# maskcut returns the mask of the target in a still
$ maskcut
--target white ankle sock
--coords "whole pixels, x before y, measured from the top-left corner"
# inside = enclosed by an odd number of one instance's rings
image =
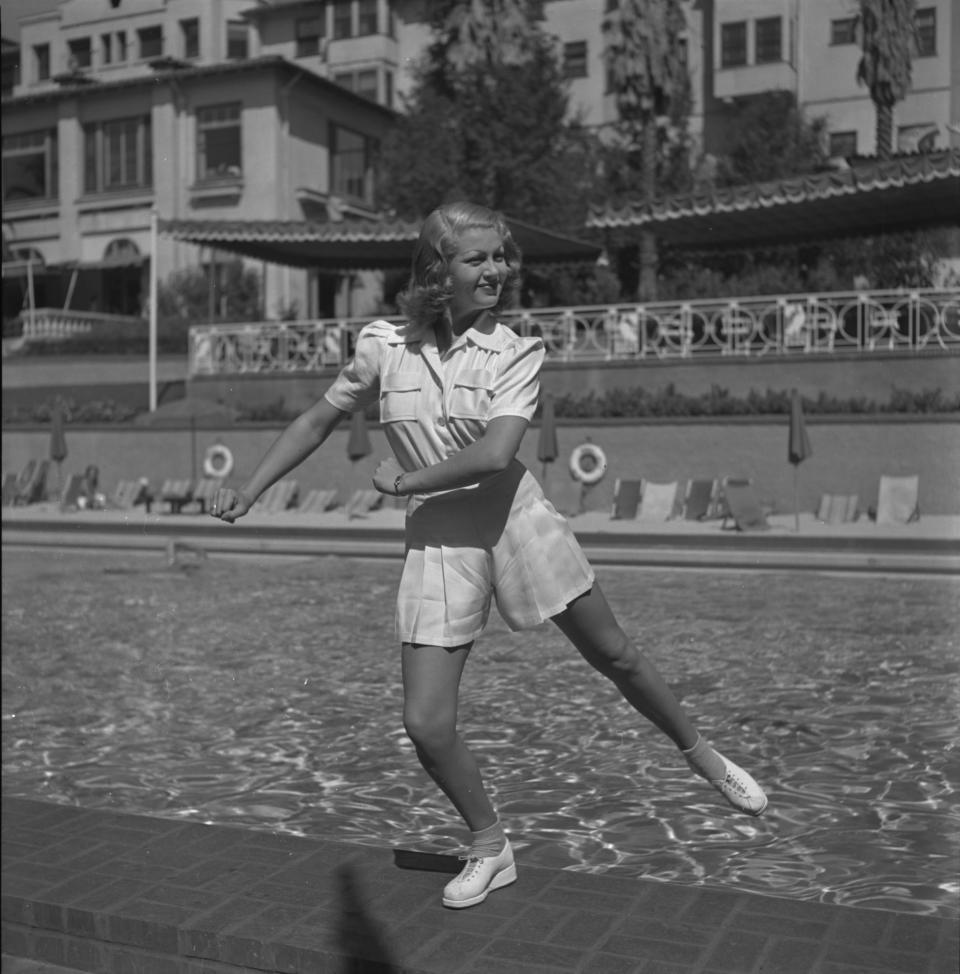
[[[498,818],[494,824],[482,830],[475,832],[471,832],[472,840],[469,854],[473,857],[494,857],[502,851],[506,843],[506,837],[501,823]]]
[[[726,766],[724,760],[714,748],[705,741],[700,735],[695,745],[691,749],[681,749],[688,762],[695,771],[708,780],[715,781],[724,779],[726,772]]]

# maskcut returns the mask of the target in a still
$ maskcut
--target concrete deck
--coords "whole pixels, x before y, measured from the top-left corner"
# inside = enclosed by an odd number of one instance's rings
[[[232,827],[214,826],[10,798],[3,801],[2,911],[5,972],[30,971],[23,959],[99,974],[226,974],[237,972],[424,974],[844,974],[955,974],[958,954],[957,923],[951,919],[851,908],[737,892],[530,866],[520,860],[518,883],[492,894],[482,906],[462,911],[444,910],[439,900],[447,857],[425,856],[420,868],[401,868],[395,850]]]

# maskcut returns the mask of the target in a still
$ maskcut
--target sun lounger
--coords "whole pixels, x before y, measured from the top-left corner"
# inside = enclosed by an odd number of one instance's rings
[[[2,490],[2,507],[12,506],[15,502],[18,491],[18,476],[13,473],[8,473],[3,475]]]
[[[615,482],[613,504],[611,519],[632,519],[636,517],[640,501],[642,481],[617,478]]]
[[[145,506],[147,512],[150,512],[154,498],[149,483],[144,477],[138,480],[122,480],[117,483],[110,501],[113,507],[125,510],[129,510],[141,504]]]
[[[163,484],[159,492],[159,501],[169,504],[170,513],[178,514],[182,512],[183,507],[193,499],[193,492],[194,486],[192,481],[188,479],[167,479]]]
[[[277,513],[282,512],[295,505],[299,491],[299,486],[296,480],[279,480],[266,490],[250,509],[259,513]]]
[[[766,515],[761,508],[751,484],[747,483],[728,481],[723,488],[723,498],[725,505],[725,512],[721,528],[728,528],[728,520],[733,522],[732,527],[740,531],[762,531],[770,528]]]
[[[46,491],[46,481],[50,461],[45,459],[38,462],[33,466],[27,479],[18,483],[18,491],[15,503],[22,505],[37,503],[43,499]]]
[[[919,519],[920,514],[918,501],[919,483],[919,475],[899,476],[882,475],[880,481],[876,514],[876,522],[890,524],[896,523],[905,524]]]
[[[221,478],[201,478],[197,483],[193,493],[193,501],[198,504],[201,513],[205,513],[212,504],[217,492],[221,487],[223,482]]]
[[[61,510],[68,510],[79,509],[80,505],[80,499],[84,498],[84,507],[86,503],[86,479],[85,475],[79,474],[70,474],[61,494],[60,503]]]
[[[663,522],[671,518],[677,513],[677,501],[680,484],[676,481],[663,483],[644,480],[642,486],[640,504],[637,514],[639,520]]]
[[[685,520],[704,520],[717,516],[716,503],[717,481],[713,479],[692,479],[688,485],[684,502],[683,515]]]
[[[818,521],[829,524],[838,524],[856,521],[858,514],[858,494],[822,494],[816,517]]]
[[[364,517],[370,512],[380,507],[384,495],[374,489],[356,490],[345,507],[348,517]]]
[[[297,511],[303,513],[324,513],[336,507],[338,493],[336,489],[324,489],[314,488],[309,491],[304,499],[297,507]]]

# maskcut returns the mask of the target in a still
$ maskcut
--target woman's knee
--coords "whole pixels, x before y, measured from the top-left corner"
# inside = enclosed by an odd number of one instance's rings
[[[403,720],[406,733],[415,746],[429,752],[449,747],[456,738],[456,723],[453,717],[435,709],[407,704],[404,708]]]
[[[589,649],[585,652],[581,650],[591,664],[603,674],[615,678],[631,675],[643,666],[643,656],[626,634],[620,627],[599,634],[591,643]]]

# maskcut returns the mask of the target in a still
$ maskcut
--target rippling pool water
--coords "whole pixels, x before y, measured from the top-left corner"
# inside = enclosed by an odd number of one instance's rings
[[[508,830],[523,861],[899,911],[957,916],[960,854],[960,758],[958,661],[960,581],[941,578],[770,573],[604,570],[599,577],[617,614],[669,679],[705,733],[766,785],[772,805],[759,821],[735,813],[688,769],[669,741],[636,716],[549,624],[528,634],[511,634],[496,616],[468,662],[460,711],[466,738],[475,748]],[[3,564],[3,792],[67,803],[447,852],[458,850],[465,834],[456,816],[421,770],[402,731],[398,652],[391,623],[400,565],[327,558],[282,562],[211,560],[195,570],[167,569],[159,556],[7,552]]]

